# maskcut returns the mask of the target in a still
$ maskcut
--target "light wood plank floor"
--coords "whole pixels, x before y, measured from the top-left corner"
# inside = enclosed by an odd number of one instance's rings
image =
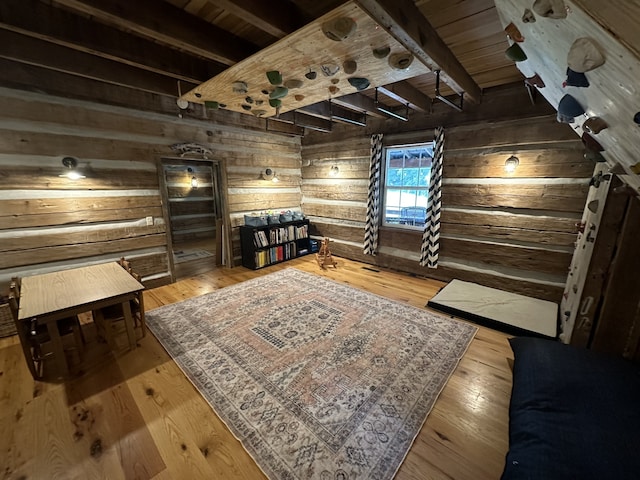
[[[65,383],[34,382],[30,377],[16,336],[0,341],[0,479],[200,479],[253,480],[265,478],[261,471],[151,334],[140,340],[138,349],[110,355],[91,339],[92,325],[88,324],[89,349],[95,355],[79,377]],[[512,383],[508,359],[513,357],[505,334],[481,327],[461,362],[440,396],[397,475],[398,480],[438,479],[475,480],[499,478],[508,446],[508,405]],[[321,271],[312,255],[257,271],[221,268],[145,292],[146,309],[176,302],[283,268],[294,267],[421,308],[445,284],[372,268],[360,263],[338,258],[338,268]]]

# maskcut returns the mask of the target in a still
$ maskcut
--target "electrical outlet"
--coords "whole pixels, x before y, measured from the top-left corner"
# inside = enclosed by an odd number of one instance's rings
[[[154,220],[152,216],[147,216],[146,219],[146,225],[148,226],[152,226],[154,224]]]

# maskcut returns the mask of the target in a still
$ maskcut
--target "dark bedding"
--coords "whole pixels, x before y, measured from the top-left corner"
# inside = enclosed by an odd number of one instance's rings
[[[510,445],[502,480],[542,480],[569,479],[573,480],[640,479],[640,366],[619,359],[602,356],[591,351],[564,345],[558,342],[544,339],[520,337],[509,340],[514,354],[513,387],[509,413],[509,439]]]

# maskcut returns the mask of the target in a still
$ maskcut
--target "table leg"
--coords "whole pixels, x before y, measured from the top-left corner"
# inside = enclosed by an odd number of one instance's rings
[[[136,349],[136,341],[134,329],[134,322],[132,314],[129,300],[128,300],[124,302],[123,301],[122,305],[124,316],[125,325],[129,342],[130,349]]]
[[[69,378],[70,374],[64,351],[62,340],[60,336],[56,321],[50,321],[46,323],[48,331],[52,344],[53,353],[60,373],[64,378]]]

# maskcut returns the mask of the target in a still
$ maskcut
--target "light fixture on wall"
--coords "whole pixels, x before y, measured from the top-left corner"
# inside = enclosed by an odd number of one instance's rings
[[[274,170],[270,168],[266,168],[264,172],[262,174],[262,178],[265,180],[270,180],[275,183],[279,182],[279,178]]]
[[[505,162],[505,171],[508,173],[514,173],[519,164],[519,160],[517,156],[511,155]]]
[[[330,169],[329,174],[330,176],[334,177],[338,176],[339,172],[339,168],[337,165],[333,165]]]
[[[64,157],[61,162],[66,169],[66,171],[58,176],[74,180],[86,178],[85,175],[81,174],[77,169],[78,162],[76,158],[72,157]]]
[[[187,170],[189,174],[193,174],[192,175],[190,182],[191,186],[193,189],[197,189],[199,185],[198,180],[194,174],[193,176],[194,171],[193,168],[189,167],[188,166]]]

